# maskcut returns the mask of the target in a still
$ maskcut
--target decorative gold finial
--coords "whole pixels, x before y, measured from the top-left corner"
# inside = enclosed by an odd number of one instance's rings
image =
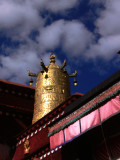
[[[52,54],[50,56],[50,63],[55,63],[55,56],[56,55]]]
[[[37,77],[35,93],[35,94],[34,113],[32,123],[34,123],[43,117],[50,112],[59,105],[63,102],[70,97],[70,84],[69,77],[75,77],[77,76],[77,72],[76,70],[74,74],[69,75],[65,69],[66,64],[66,60],[65,59],[61,67],[56,64],[55,63],[55,56],[56,55],[52,54],[50,56],[50,64],[46,66],[41,58],[41,71],[36,74],[29,71],[28,70],[28,75],[32,77]],[[77,80],[73,83],[76,85]]]

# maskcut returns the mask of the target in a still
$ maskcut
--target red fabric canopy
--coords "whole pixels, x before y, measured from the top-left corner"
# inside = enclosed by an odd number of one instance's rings
[[[78,120],[63,130],[62,130],[59,132],[50,137],[50,145],[51,149],[53,149],[58,146],[71,140],[77,136],[78,136],[82,133],[83,133],[92,128],[96,126],[96,125],[100,125],[100,122],[102,122],[106,120],[112,116],[113,116],[119,112],[120,110],[120,105],[119,96],[116,96],[116,97],[112,99],[108,102],[102,106],[98,109],[85,116],[79,120]]]

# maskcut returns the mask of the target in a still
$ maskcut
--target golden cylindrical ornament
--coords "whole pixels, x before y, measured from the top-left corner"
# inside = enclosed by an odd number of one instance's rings
[[[55,57],[56,56],[52,55],[50,57],[50,63],[48,66],[44,66],[46,67],[46,71],[45,69],[43,73],[43,71],[38,73],[37,78],[35,93],[35,96],[34,111],[32,123],[34,123],[43,117],[51,111],[56,107],[59,105],[69,97],[70,97],[70,87],[69,76],[67,72],[62,69],[57,65],[55,63]]]

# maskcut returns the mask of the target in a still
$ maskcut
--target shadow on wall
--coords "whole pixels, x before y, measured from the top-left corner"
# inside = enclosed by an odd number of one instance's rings
[[[12,151],[10,147],[8,145],[4,144],[0,144],[0,160],[11,160],[12,159],[13,153],[10,151]]]

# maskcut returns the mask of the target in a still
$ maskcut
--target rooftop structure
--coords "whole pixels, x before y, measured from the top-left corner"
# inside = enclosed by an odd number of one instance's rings
[[[30,87],[9,82],[8,81],[0,80],[0,114],[0,124],[2,131],[0,134],[1,139],[0,144],[6,144],[10,148],[8,152],[9,158],[7,157],[8,160],[51,160],[89,160],[118,160],[120,157],[120,126],[119,128],[120,120],[120,102],[119,98],[120,92],[120,71],[119,71],[84,95],[80,93],[77,93],[71,96],[67,96],[63,102],[62,99],[56,107],[56,105],[52,108],[44,115],[44,112],[41,108],[40,117],[34,120],[32,125],[32,113],[34,118],[37,113],[37,109],[42,106],[43,108],[47,105],[44,105],[47,101],[41,101],[41,95],[57,94],[53,88],[58,85],[63,89],[59,90],[61,91],[66,89],[66,93],[67,91],[66,85],[62,85],[56,78],[54,83],[49,84],[49,78],[54,78],[53,69],[58,70],[57,72],[61,73],[58,77],[62,75],[68,75],[64,69],[66,63],[65,60],[61,68],[55,64],[55,58],[52,54],[50,61],[50,65],[46,66],[44,64],[41,60],[42,72],[35,74],[29,71],[29,75],[33,76],[37,76],[37,83],[36,92],[34,87]],[[40,90],[40,94],[37,96],[39,91],[42,87],[46,90]],[[0,157],[1,160],[5,160],[5,156]],[[36,105],[36,101],[41,103],[41,105]],[[33,107],[37,106],[35,110],[33,115]],[[4,130],[5,132],[5,137],[3,143],[2,140],[4,136]],[[33,104],[34,98],[33,98],[35,93],[35,104]],[[48,102],[48,103],[52,101],[48,96]],[[64,95],[64,93],[58,92],[58,96],[60,94]],[[9,137],[9,142],[7,141],[7,137]],[[75,72],[72,76],[76,75]],[[44,85],[44,80],[46,82]],[[41,116],[42,112],[43,116]]]

